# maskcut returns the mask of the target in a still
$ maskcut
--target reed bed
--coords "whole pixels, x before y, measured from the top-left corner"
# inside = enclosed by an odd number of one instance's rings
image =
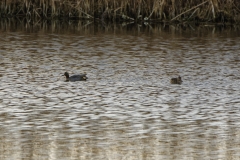
[[[101,21],[147,21],[170,22],[180,22],[187,21],[206,22],[229,23],[235,23],[240,21],[240,0],[1,0],[0,5],[0,17],[25,17],[29,19],[59,19],[63,18],[72,19],[93,19]]]

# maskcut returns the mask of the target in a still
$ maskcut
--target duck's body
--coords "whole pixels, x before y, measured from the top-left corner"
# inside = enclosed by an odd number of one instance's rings
[[[170,82],[172,83],[170,84],[181,84],[182,82],[181,77],[180,76],[176,78],[172,78]]]
[[[86,75],[87,74],[83,74],[77,75],[69,76],[69,74],[70,73],[66,72],[65,71],[64,76],[66,76],[66,81],[72,81],[70,82],[79,81],[86,81],[88,79]]]

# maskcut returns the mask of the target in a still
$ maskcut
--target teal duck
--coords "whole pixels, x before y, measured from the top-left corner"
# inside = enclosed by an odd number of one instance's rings
[[[172,78],[170,82],[172,83],[170,84],[181,84],[182,82],[182,80],[180,76],[176,77],[178,78]]]
[[[67,72],[65,72],[64,75],[66,77],[66,81],[72,81],[70,82],[79,81],[85,81],[89,78],[85,75],[87,74],[83,74],[77,75],[69,76],[69,73]]]

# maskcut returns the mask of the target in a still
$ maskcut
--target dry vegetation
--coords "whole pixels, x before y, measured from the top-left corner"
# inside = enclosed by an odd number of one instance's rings
[[[207,22],[230,23],[235,23],[240,21],[240,0],[0,0],[0,17],[26,17],[30,19],[56,19],[60,18],[77,19],[88,19],[116,21],[125,21],[129,20],[140,21],[149,21],[147,20],[156,21],[188,21]]]

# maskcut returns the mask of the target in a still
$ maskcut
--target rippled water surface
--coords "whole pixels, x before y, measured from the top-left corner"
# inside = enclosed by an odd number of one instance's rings
[[[78,159],[167,159],[240,159],[240,47],[240,38],[237,31],[222,32],[218,31],[214,32],[212,28],[204,32],[198,30],[185,32],[165,30],[142,31],[137,28],[133,31],[123,29],[116,32],[110,32],[103,30],[84,32],[80,28],[69,32],[66,27],[64,32],[45,30],[28,32],[20,30],[14,31],[1,30],[0,47],[0,159],[49,159],[53,160]],[[88,76],[88,82],[65,82],[64,71],[68,71],[72,75],[86,72]],[[182,85],[170,84],[170,79],[179,75],[183,78]]]

